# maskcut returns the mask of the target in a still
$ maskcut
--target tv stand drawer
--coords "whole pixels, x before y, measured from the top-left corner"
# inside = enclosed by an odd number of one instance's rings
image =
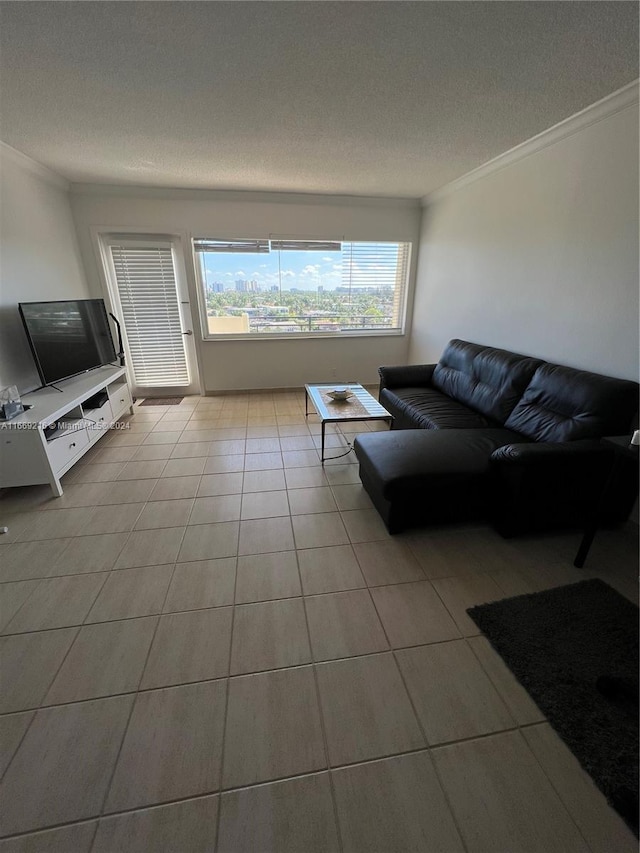
[[[76,429],[61,430],[61,433],[47,442],[47,454],[52,468],[55,473],[59,472],[64,468],[89,445],[90,441],[87,431],[84,427]]]
[[[99,408],[91,409],[85,409],[83,405],[83,414],[87,422],[87,427],[90,432],[98,430],[106,430],[113,420],[112,408],[108,399]]]
[[[107,388],[109,395],[113,417],[117,419],[129,408],[132,406],[132,397],[128,386],[125,381],[121,383],[115,383]]]

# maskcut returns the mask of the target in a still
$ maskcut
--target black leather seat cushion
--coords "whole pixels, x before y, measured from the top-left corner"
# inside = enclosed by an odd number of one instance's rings
[[[435,389],[422,387],[414,388],[409,387],[391,390],[383,389],[380,394],[380,401],[383,406],[393,413],[395,417],[406,418],[416,427],[422,429],[472,429],[491,426],[487,418]]]
[[[527,441],[518,433],[502,428],[484,428],[486,429],[404,430],[363,434],[355,438],[354,449],[365,477],[376,483],[385,499],[392,502],[396,497],[405,500],[412,494],[420,495],[429,488],[435,498],[441,488],[449,497],[456,488],[463,489],[468,481],[487,477],[489,470],[491,453],[502,445]]]

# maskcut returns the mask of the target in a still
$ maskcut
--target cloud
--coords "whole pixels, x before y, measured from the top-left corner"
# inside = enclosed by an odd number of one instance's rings
[[[342,270],[343,266],[342,263],[337,263],[339,264],[333,264],[333,269],[336,270]]]
[[[280,273],[282,277],[295,277],[296,273],[292,270],[284,270]]]
[[[316,275],[321,266],[320,264],[315,264],[313,265],[308,265],[303,268],[301,275]]]
[[[235,273],[236,276],[245,276],[246,274],[244,271],[240,270]]]
[[[331,257],[324,257],[323,256],[322,261],[327,262],[331,262],[335,259]]]

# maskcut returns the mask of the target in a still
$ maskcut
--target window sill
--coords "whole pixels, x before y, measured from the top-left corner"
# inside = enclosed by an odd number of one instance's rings
[[[209,336],[202,336],[201,340],[205,343],[225,341],[274,341],[295,340],[299,341],[306,340],[327,340],[368,338],[393,337],[401,337],[406,335],[405,330],[388,330],[382,331],[366,330],[359,332],[355,331],[328,333],[289,333],[257,334],[245,333]]]

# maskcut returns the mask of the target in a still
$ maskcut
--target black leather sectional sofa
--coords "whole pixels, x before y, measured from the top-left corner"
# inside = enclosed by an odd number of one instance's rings
[[[631,434],[638,410],[638,384],[570,368],[510,352],[459,340],[450,341],[438,364],[380,367],[380,402],[394,417],[392,431],[358,435],[354,445],[363,484],[391,533],[410,527],[473,518],[488,518],[504,536],[553,527],[583,525],[586,515],[593,510],[611,468],[612,451],[600,442],[601,436]],[[637,472],[624,469],[602,521],[617,522],[627,518],[637,492]]]

